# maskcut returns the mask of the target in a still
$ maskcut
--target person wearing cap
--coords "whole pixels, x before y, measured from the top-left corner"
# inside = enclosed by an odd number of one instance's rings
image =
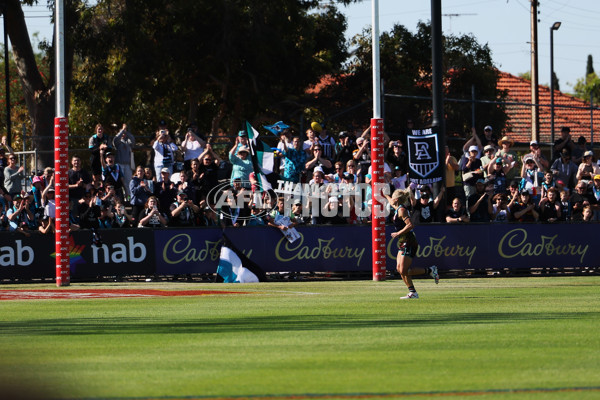
[[[482,168],[484,169],[484,177],[487,176],[488,167],[493,167],[492,161],[496,159],[496,147],[490,144],[488,144],[484,146],[483,155],[480,159],[482,164]]]
[[[112,149],[112,142],[109,137],[105,132],[104,128],[102,124],[97,124],[95,127],[95,132],[89,139],[88,143],[88,147],[91,152],[91,162],[92,174],[96,175],[100,175],[102,171],[102,151],[108,151]]]
[[[524,189],[520,191],[518,200],[514,202],[510,208],[514,219],[520,222],[534,222],[538,221],[539,217],[539,213],[536,211],[536,207],[529,190]]]
[[[541,171],[545,171],[549,168],[550,164],[546,157],[542,153],[539,143],[535,139],[530,142],[530,152],[525,156],[529,156],[533,158]]]
[[[384,160],[389,165],[392,170],[397,166],[401,168],[405,171],[409,170],[408,169],[408,156],[404,150],[403,141],[399,139],[397,140],[389,142],[387,151],[386,152]]]
[[[594,161],[594,156],[593,151],[589,150],[584,153],[582,162],[579,165],[576,177],[577,181],[584,181],[588,184],[591,184],[593,180],[592,177],[595,175],[600,174],[600,168]]]
[[[433,200],[433,196],[430,186],[424,185],[416,192],[417,197],[411,197],[411,202],[415,216],[420,223],[425,223],[438,222],[436,216],[436,211],[443,197],[445,190],[443,185],[437,196]]]
[[[494,147],[494,149],[498,148],[498,140],[494,137],[492,128],[490,125],[486,125],[488,126],[485,126],[483,131],[483,135],[480,136],[480,139],[481,145],[485,147],[485,146],[490,145]]]
[[[467,198],[467,207],[470,217],[470,222],[490,222],[493,208],[492,202],[493,192],[493,185],[487,185],[485,180],[483,178],[479,178],[476,182],[475,187],[476,191]]]
[[[412,267],[412,263],[417,254],[419,244],[413,231],[413,224],[411,220],[410,213],[407,208],[411,200],[411,193],[409,188],[404,190],[395,190],[391,196],[384,194],[388,201],[393,213],[392,220],[395,230],[391,235],[392,240],[397,240],[398,246],[398,251],[396,259],[396,268],[410,293],[400,299],[418,299],[419,297],[413,283],[412,276],[418,275],[429,274],[434,280],[436,284],[439,282],[439,276],[436,265],[426,268],[419,267],[419,268]]]
[[[178,191],[175,184],[171,179],[171,173],[169,168],[164,167],[160,172],[161,177],[161,181],[155,185],[154,195],[157,197],[159,206],[158,206],[161,213],[168,216],[170,212],[169,208],[171,204],[176,199],[176,195]]]
[[[363,133],[363,135],[359,136],[356,141],[357,149],[352,156],[357,164],[357,174],[361,183],[365,181],[366,175],[368,174],[368,170],[371,165],[371,161],[370,140],[367,134]]]
[[[560,157],[554,161],[550,169],[554,176],[556,182],[560,182],[562,187],[570,191],[572,191],[576,184],[578,167],[572,160],[571,154],[569,148],[563,148],[560,153]]]
[[[103,159],[102,164],[102,178],[104,186],[111,186],[115,189],[115,194],[120,200],[124,200],[124,187],[126,186],[124,177],[123,172],[120,165],[116,163],[115,155],[111,152],[106,152]]]
[[[515,151],[512,150],[512,146],[514,145],[514,141],[507,136],[503,136],[498,142],[498,143],[501,148],[497,151],[496,155],[502,158],[504,165],[510,165],[511,169],[507,173],[507,179],[510,180],[514,179],[518,174],[519,170],[518,165],[518,157]]]
[[[539,158],[536,158],[529,153],[522,158],[521,179],[519,189],[521,190],[525,189],[529,191],[533,201],[536,203],[538,202],[541,194],[537,189],[540,188],[544,178],[544,171]]]
[[[341,162],[345,165],[348,161],[353,159],[353,152],[358,149],[354,142],[351,140],[349,132],[345,131],[341,131],[339,135],[339,142],[336,146],[336,153],[334,161],[337,162]]]
[[[25,176],[24,170],[24,166],[18,166],[17,161],[17,156],[14,154],[10,154],[8,157],[8,164],[4,170],[4,187],[8,193],[11,197],[17,194],[20,194],[22,190],[22,183],[21,183]]]
[[[464,162],[462,169],[462,174],[464,191],[467,198],[476,192],[476,188],[475,187],[476,183],[479,179],[483,179],[484,175],[484,172],[481,160],[478,158],[479,150],[476,145],[473,145],[468,148],[468,155]]]
[[[253,172],[253,167],[249,147],[241,144],[239,135],[236,142],[229,152],[229,159],[233,166],[230,178],[230,184],[233,186],[234,179],[242,179],[242,186],[246,188],[250,188],[249,177],[250,173]]]
[[[553,149],[554,147],[554,152],[552,156],[552,160],[553,162],[559,158],[563,149],[567,149],[571,154],[575,150],[576,144],[572,139],[569,126],[564,126],[561,128],[560,137],[554,142]]]
[[[169,226],[182,227],[196,226],[196,217],[200,212],[200,208],[189,199],[187,193],[183,191],[179,191],[177,194],[177,198],[175,202],[170,205],[170,213],[171,217],[169,220]]]
[[[506,193],[508,189],[508,183],[507,172],[511,169],[510,165],[503,165],[503,158],[499,157],[495,157],[489,165],[487,171],[487,181],[493,183],[494,189],[494,194],[502,193]]]

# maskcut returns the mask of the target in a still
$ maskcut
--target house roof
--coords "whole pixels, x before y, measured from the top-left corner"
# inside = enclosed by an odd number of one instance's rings
[[[570,95],[554,90],[554,136],[556,141],[560,136],[560,131],[563,126],[570,127],[572,137],[576,140],[580,136],[584,136],[590,143],[592,128],[592,113],[589,103]],[[508,120],[503,134],[518,142],[527,142],[531,140],[531,106],[525,105],[506,105]],[[498,89],[507,91],[507,102],[531,103],[531,81],[503,72],[499,72]],[[550,90],[547,86],[539,85],[539,138],[541,143],[551,143],[550,101]],[[598,131],[600,126],[600,110],[593,110],[594,141],[598,143],[600,139]]]

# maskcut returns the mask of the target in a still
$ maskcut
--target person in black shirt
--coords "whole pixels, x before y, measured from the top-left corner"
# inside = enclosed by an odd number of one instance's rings
[[[493,207],[492,204],[492,197],[489,193],[493,194],[493,185],[489,185],[490,193],[487,192],[485,182],[483,179],[479,179],[476,183],[476,192],[468,197],[467,204],[471,222],[489,222]]]
[[[572,211],[571,218],[574,221],[583,221],[583,209],[587,206],[591,206],[594,210],[597,206],[597,202],[596,198],[592,194],[588,192],[588,187],[587,183],[581,181],[577,183],[575,188],[575,192],[570,196],[569,201]]]
[[[552,187],[547,190],[547,196],[542,198],[538,206],[539,210],[539,217],[540,221],[545,222],[558,222],[561,218],[561,205],[559,199],[558,191],[556,188]]]

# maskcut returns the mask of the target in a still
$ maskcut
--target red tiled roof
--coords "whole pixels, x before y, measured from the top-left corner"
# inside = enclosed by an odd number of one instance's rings
[[[554,95],[554,132],[555,140],[559,138],[561,127],[566,126],[570,128],[572,137],[576,140],[580,136],[584,136],[589,143],[591,139],[591,112],[589,103],[575,97],[555,90]],[[507,125],[503,133],[518,142],[527,142],[531,140],[531,106],[506,105],[506,110],[508,118]],[[508,94],[506,101],[510,102],[531,103],[531,81],[503,72],[499,72],[498,90],[507,90]],[[542,143],[551,143],[550,100],[550,89],[546,86],[539,85],[539,92],[539,138]],[[593,110],[593,118],[594,130],[596,131],[600,125],[600,110]],[[595,131],[594,140],[596,143],[600,138]],[[567,108],[562,106],[577,107],[587,107],[587,109],[579,108]]]

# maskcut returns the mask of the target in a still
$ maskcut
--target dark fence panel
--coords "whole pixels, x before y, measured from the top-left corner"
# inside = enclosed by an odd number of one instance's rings
[[[442,269],[599,267],[600,263],[600,247],[593,242],[596,224],[430,224],[417,226],[415,230],[420,246],[414,262],[415,266],[437,265]],[[93,246],[91,231],[76,231],[71,234],[71,263],[72,279],[87,279],[101,276],[168,275],[214,273],[217,267],[223,230],[214,228],[197,228],[193,229],[120,229],[102,231],[103,246]],[[267,272],[371,271],[370,226],[311,226],[298,229],[302,238],[290,244],[277,229],[266,227],[229,228],[225,232],[234,244]],[[0,232],[0,279],[17,279],[54,278],[54,237],[35,234],[29,237],[14,233]],[[387,269],[394,270],[396,261],[397,241],[389,239],[394,227],[387,226]]]

